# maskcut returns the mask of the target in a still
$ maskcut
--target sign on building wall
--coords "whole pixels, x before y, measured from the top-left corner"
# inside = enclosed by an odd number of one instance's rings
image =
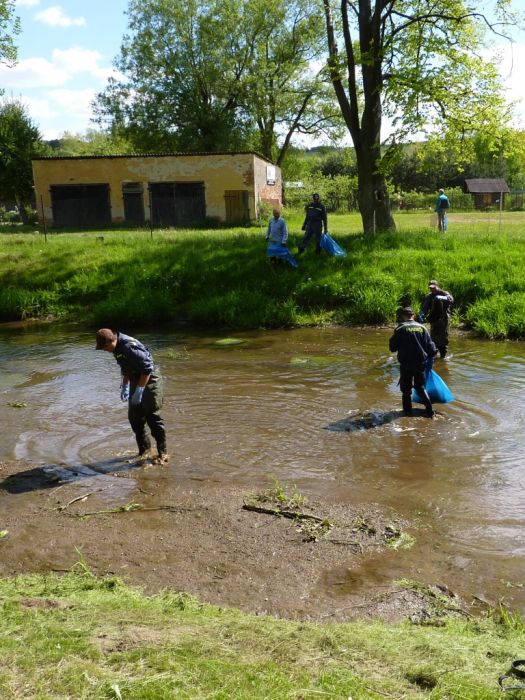
[[[267,184],[270,185],[275,185],[276,179],[276,170],[275,166],[269,165],[266,168],[266,174]]]

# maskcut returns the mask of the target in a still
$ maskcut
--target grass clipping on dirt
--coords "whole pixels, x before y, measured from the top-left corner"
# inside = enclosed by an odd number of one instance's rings
[[[67,575],[32,575],[0,580],[0,643],[2,662],[0,669],[0,697],[4,700],[35,698],[44,700],[116,698],[120,700],[187,699],[289,699],[332,698],[359,700],[382,698],[464,698],[484,700],[502,697],[497,678],[507,670],[512,660],[523,654],[523,626],[521,618],[507,614],[467,620],[447,619],[437,627],[430,625],[366,623],[323,624],[286,621],[205,605],[182,593],[166,592],[150,597],[114,578],[96,578],[82,561]]]

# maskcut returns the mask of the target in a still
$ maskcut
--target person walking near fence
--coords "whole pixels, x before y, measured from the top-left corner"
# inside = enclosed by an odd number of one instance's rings
[[[122,376],[120,397],[122,401],[128,401],[128,419],[135,436],[138,448],[139,456],[144,456],[151,448],[151,441],[146,432],[146,423],[156,443],[158,455],[154,460],[160,463],[168,461],[166,445],[166,435],[163,420],[160,414],[163,401],[162,377],[156,369],[149,349],[139,341],[130,336],[103,327],[96,332],[96,349],[112,353],[120,367]]]
[[[327,233],[327,215],[325,206],[321,202],[318,192],[312,195],[312,201],[306,207],[305,218],[301,229],[306,232],[298,248],[298,254],[302,254],[310,242],[311,238],[315,236],[316,246],[316,253],[320,255],[321,249],[321,239],[322,233]]]
[[[430,335],[432,339],[439,351],[441,358],[445,358],[448,352],[449,336],[450,317],[452,305],[454,301],[453,296],[447,291],[441,289],[437,280],[431,280],[428,285],[429,291],[425,298],[421,307],[418,319],[421,323],[430,322]]]
[[[442,232],[446,231],[448,227],[447,212],[450,206],[449,200],[443,189],[439,189],[439,194],[436,200],[434,210],[437,215],[438,219],[438,230]]]
[[[425,407],[426,415],[431,418],[435,415],[431,401],[425,387],[425,368],[431,367],[433,358],[437,351],[435,345],[426,328],[415,320],[415,314],[409,306],[399,310],[398,315],[399,323],[389,341],[389,348],[391,352],[396,352],[400,365],[400,387],[402,394],[402,405],[404,414],[408,416],[412,415],[412,389],[415,388]]]

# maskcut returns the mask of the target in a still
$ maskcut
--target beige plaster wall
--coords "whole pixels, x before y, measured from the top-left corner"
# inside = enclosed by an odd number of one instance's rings
[[[50,185],[99,184],[109,184],[113,223],[124,221],[122,186],[123,182],[144,182],[144,211],[149,219],[149,201],[147,184],[155,182],[205,182],[206,215],[225,220],[225,190],[249,190],[250,218],[255,218],[255,207],[258,192],[262,199],[281,197],[280,170],[275,168],[279,183],[269,189],[266,183],[266,162],[252,153],[235,154],[115,157],[101,158],[70,158],[33,160],[33,171],[37,205],[40,219],[42,218],[41,203],[47,220],[52,221]]]
[[[267,166],[272,164],[254,155],[255,192],[256,203],[261,202],[267,203],[272,207],[281,206],[282,202],[282,175],[279,167],[275,165],[275,184],[271,185],[267,183]]]

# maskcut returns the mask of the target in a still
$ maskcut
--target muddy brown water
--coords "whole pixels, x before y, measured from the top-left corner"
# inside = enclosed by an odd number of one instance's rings
[[[416,544],[409,550],[383,553],[367,558],[358,570],[334,570],[323,573],[322,584],[337,598],[401,578],[438,581],[456,592],[525,609],[524,546],[525,344],[514,342],[489,342],[454,334],[449,361],[437,361],[435,368],[456,395],[456,402],[439,407],[437,420],[401,416],[397,363],[387,350],[391,330],[331,328],[236,333],[231,336],[189,331],[136,333],[151,348],[165,378],[166,398],[164,411],[171,457],[167,479],[189,478],[198,483],[212,482],[254,491],[269,487],[274,477],[285,487],[294,484],[306,496],[335,503],[372,504],[394,508],[411,522]],[[133,480],[112,476],[133,452],[133,441],[120,398],[118,367],[109,353],[95,352],[93,333],[51,325],[1,328],[0,420],[2,427],[0,459],[22,461],[66,480],[92,476],[103,484],[106,498],[126,497]]]

